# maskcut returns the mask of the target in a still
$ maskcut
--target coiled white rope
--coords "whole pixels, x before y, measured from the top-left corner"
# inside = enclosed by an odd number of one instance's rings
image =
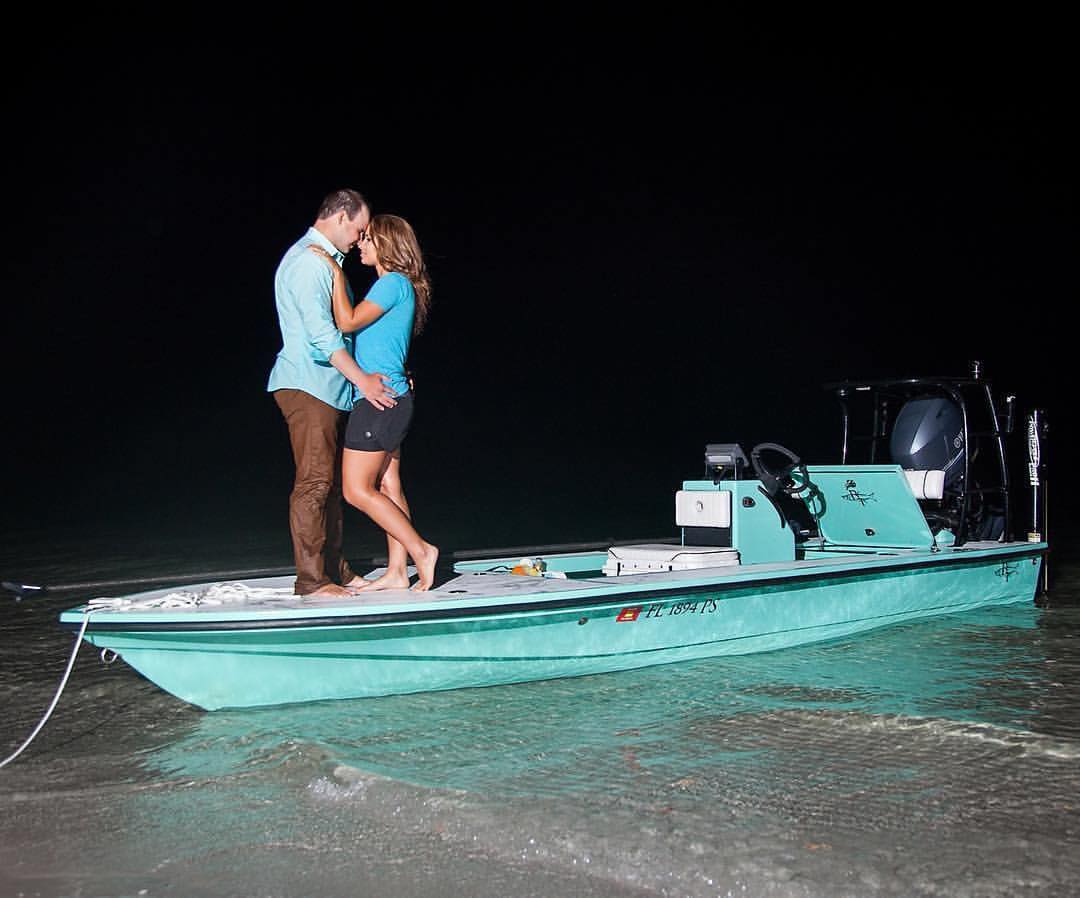
[[[2,768],[18,757],[31,743],[36,737],[50,717],[58,703],[72,670],[88,624],[89,616],[93,609],[89,609],[84,614],[82,625],[77,636],[63,677],[48,709],[31,734],[15,752],[0,762],[0,768]]]
[[[296,598],[291,587],[253,587],[241,582],[225,582],[198,589],[177,591],[151,598],[117,598],[103,597],[90,599],[86,605],[93,610],[104,609],[131,611],[162,608],[180,608],[208,605],[220,605],[270,600],[291,601]]]

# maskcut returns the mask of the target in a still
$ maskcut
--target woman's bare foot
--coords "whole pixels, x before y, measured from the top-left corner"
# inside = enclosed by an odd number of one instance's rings
[[[439,556],[438,547],[425,543],[425,553],[420,557],[412,556],[418,573],[418,581],[410,590],[414,592],[420,592],[429,590],[433,584],[436,564]]]
[[[305,594],[305,596],[324,597],[349,597],[353,594],[348,588],[332,583],[328,583],[312,592]]]
[[[368,580],[361,578],[362,584],[352,588],[354,592],[378,591],[392,589],[408,589],[410,581],[406,571],[388,571],[374,580]]]
[[[349,590],[350,594],[354,594],[368,590],[372,586],[375,581],[368,579],[361,575],[357,575],[342,585]]]

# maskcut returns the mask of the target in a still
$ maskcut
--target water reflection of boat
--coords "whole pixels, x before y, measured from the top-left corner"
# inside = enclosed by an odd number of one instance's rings
[[[505,797],[512,794],[532,797],[584,790],[632,790],[637,762],[668,782],[700,768],[763,759],[759,752],[828,741],[842,717],[847,727],[936,725],[957,730],[979,724],[1023,730],[1038,713],[1031,703],[1033,684],[1047,668],[1034,634],[1040,609],[1013,605],[893,626],[874,637],[814,644],[776,653],[713,659],[602,676],[473,690],[388,696],[381,699],[262,708],[202,715],[182,737],[170,738],[144,755],[146,763],[177,777],[219,778],[261,766],[255,762],[289,757],[298,739],[322,753],[324,774],[341,764],[408,783]],[[799,715],[816,715],[817,723]]]
[[[703,479],[685,481],[674,499],[680,542],[621,545],[599,550],[458,560],[452,577],[429,592],[387,591],[334,600],[291,596],[287,577],[151,591],[65,610],[60,622],[84,630],[88,642],[114,652],[158,686],[194,704],[210,709],[404,693],[592,674],[714,656],[764,651],[840,637],[905,620],[1033,600],[1046,545],[1038,536],[1014,541],[1005,442],[1012,414],[999,415],[987,384],[974,379],[926,379],[834,385],[845,409],[842,463],[809,466],[777,443],[756,445],[748,457],[737,443],[707,446]],[[857,429],[859,401],[868,400],[872,421],[864,433]]]

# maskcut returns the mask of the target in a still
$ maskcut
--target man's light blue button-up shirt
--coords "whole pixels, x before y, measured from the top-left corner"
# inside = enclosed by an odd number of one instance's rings
[[[351,410],[354,398],[352,385],[327,361],[334,350],[343,349],[351,353],[352,338],[341,333],[335,325],[332,312],[333,275],[325,259],[307,248],[316,243],[342,264],[345,256],[323,235],[312,226],[304,236],[288,250],[280,262],[275,277],[276,304],[283,343],[270,374],[267,391],[287,388],[301,390],[340,410]]]

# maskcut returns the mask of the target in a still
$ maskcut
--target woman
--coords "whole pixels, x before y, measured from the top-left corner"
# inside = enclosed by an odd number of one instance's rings
[[[388,534],[388,565],[386,573],[374,581],[363,581],[359,590],[397,589],[409,587],[407,560],[411,555],[419,576],[412,591],[426,591],[432,586],[439,549],[422,539],[413,526],[400,479],[401,445],[408,430],[414,406],[405,367],[411,336],[421,332],[430,308],[431,285],[414,231],[403,218],[387,214],[373,217],[359,243],[362,264],[374,267],[379,277],[364,299],[353,307],[343,271],[333,258],[316,246],[310,248],[324,257],[333,270],[333,309],[336,322],[343,333],[356,332],[353,354],[366,372],[380,372],[395,396],[396,405],[381,409],[361,397],[351,412],[346,431],[343,465],[343,494],[348,503],[366,514]]]

